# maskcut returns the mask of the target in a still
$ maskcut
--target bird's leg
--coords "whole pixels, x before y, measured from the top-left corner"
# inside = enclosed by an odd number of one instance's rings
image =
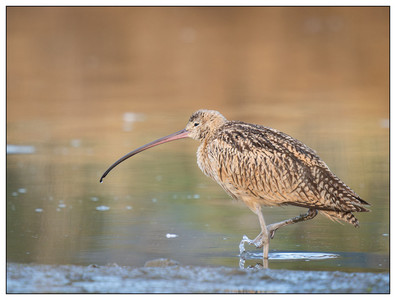
[[[282,227],[290,224],[294,224],[300,222],[312,219],[313,218],[317,215],[317,210],[312,208],[310,208],[307,213],[299,215],[299,216],[280,222],[268,225],[266,228],[269,233],[269,238],[273,238],[276,230]]]
[[[258,204],[253,207],[248,206],[258,216],[261,228],[261,232],[254,240],[250,240],[245,234],[241,241],[239,246],[241,255],[245,251],[244,244],[247,243],[251,245],[255,245],[258,248],[263,246],[263,258],[268,260],[269,246],[269,241],[274,237],[276,230],[284,226],[312,219],[317,215],[317,210],[312,208],[309,209],[307,213],[298,216],[284,221],[272,224],[266,226],[263,216],[261,212],[261,208]]]
[[[261,230],[260,234],[253,240],[250,240],[245,234],[243,237],[239,245],[240,253],[241,254],[245,251],[244,244],[247,243],[251,245],[253,244],[254,245],[258,248],[263,247],[263,257],[264,259],[268,259],[269,247],[269,241],[270,239],[268,234],[268,230],[264,220],[264,218],[261,212],[261,206],[257,204],[252,205],[254,206],[249,206],[250,209],[258,216],[260,224]]]

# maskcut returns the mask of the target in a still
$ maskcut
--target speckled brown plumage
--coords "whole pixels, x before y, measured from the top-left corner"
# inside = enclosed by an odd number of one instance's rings
[[[369,205],[335,175],[313,150],[301,142],[284,133],[272,128],[236,121],[229,121],[217,111],[205,110],[199,110],[191,116],[185,129],[136,149],[117,161],[106,171],[101,180],[106,176],[109,171],[122,161],[148,148],[173,140],[188,137],[200,141],[197,153],[197,162],[202,172],[217,182],[231,197],[243,201],[259,218],[262,231],[255,239],[251,240],[244,236],[241,242],[240,249],[244,251],[243,243],[247,242],[263,248],[263,257],[268,258],[268,251],[269,239],[273,237],[276,230],[283,226],[315,218],[318,210],[323,214],[333,220],[346,222],[358,227],[358,221],[352,213],[370,211],[363,205]],[[308,213],[289,220],[266,226],[264,219],[261,213],[261,206],[283,206],[292,205],[308,208]]]
[[[339,179],[318,156],[316,152],[301,142],[275,129],[236,121],[228,121],[224,119],[223,124],[199,137],[201,141],[197,154],[199,166],[204,173],[220,184],[229,195],[236,199],[242,200],[250,207],[252,202],[270,206],[292,205],[318,209],[322,213],[333,219],[339,219],[358,226],[358,222],[351,212],[364,212],[369,211],[363,205],[368,205],[356,193]],[[198,111],[190,118],[190,122],[204,122],[207,117],[203,111]]]

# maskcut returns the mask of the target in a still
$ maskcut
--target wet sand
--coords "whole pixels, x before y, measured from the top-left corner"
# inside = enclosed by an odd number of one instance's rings
[[[317,271],[299,271],[266,269],[262,270],[254,269],[243,270],[224,267],[173,266],[157,267],[144,267],[138,268],[114,265],[100,266],[50,265],[20,264],[11,263],[7,265],[7,293],[14,293],[389,293],[389,273],[356,273]]]

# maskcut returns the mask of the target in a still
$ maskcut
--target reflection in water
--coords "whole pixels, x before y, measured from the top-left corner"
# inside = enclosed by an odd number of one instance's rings
[[[196,142],[184,140],[145,152],[140,158],[122,165],[103,185],[97,179],[114,159],[144,143],[184,127],[191,113],[199,108],[218,109],[229,119],[241,120],[276,128],[297,138],[314,149],[336,174],[372,205],[372,212],[359,217],[360,229],[334,224],[320,216],[308,223],[282,229],[282,234],[272,241],[270,256],[278,251],[290,252],[351,253],[353,259],[270,261],[270,268],[388,272],[389,268],[389,183],[389,46],[389,9],[385,7],[257,8],[176,8],[7,7],[7,144],[34,147],[32,152],[7,156],[7,261],[12,262],[82,265],[116,263],[120,265],[143,266],[146,261],[162,257],[176,260],[185,265],[238,267],[238,244],[244,234],[257,235],[257,219],[242,204],[233,201],[214,183],[204,176],[196,166]],[[263,213],[270,224],[300,214],[302,209],[289,208],[263,208]],[[166,234],[175,234],[178,238],[167,238]]]
[[[130,112],[125,112],[123,115],[124,124],[123,125],[123,130],[126,131],[131,131],[133,128],[133,123],[137,122],[141,122],[145,120],[145,116],[143,114]]]
[[[35,148],[34,146],[26,145],[7,145],[6,149],[6,153],[9,154],[31,154],[35,153]]]

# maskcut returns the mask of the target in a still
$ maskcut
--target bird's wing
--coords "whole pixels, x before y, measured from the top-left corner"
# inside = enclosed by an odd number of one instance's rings
[[[216,175],[214,179],[233,197],[245,201],[255,199],[264,205],[293,205],[327,210],[346,211],[368,211],[361,205],[366,203],[354,192],[332,173],[325,163],[317,156],[316,152],[301,142],[279,131],[266,127],[239,122],[229,122],[207,143],[206,147],[212,170],[208,172]]]

